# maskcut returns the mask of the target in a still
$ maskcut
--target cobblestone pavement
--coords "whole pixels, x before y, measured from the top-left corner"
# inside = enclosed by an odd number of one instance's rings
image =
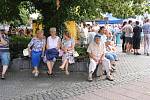
[[[115,78],[115,80],[111,82],[106,80],[102,80],[100,81],[97,79],[90,83],[86,81],[87,77],[87,73],[78,72],[72,72],[69,76],[65,76],[63,72],[57,72],[55,77],[51,78],[50,78],[46,75],[44,71],[42,73],[39,78],[34,78],[29,70],[17,71],[10,71],[6,80],[2,81],[1,79],[0,82],[0,100],[64,100],[68,98],[71,98],[95,91],[95,90],[104,89],[108,87],[112,87],[117,86],[121,84],[126,84],[133,81],[139,81],[145,77],[149,76],[150,74],[150,57],[144,56],[146,55],[135,56],[130,54],[128,55],[123,53],[119,53],[119,57],[120,61],[117,62],[117,71],[113,74]]]

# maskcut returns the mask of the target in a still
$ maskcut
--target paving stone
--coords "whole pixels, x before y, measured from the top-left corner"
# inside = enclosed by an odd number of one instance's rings
[[[27,98],[27,100],[31,98],[33,100],[38,100],[39,98],[42,100],[60,100],[70,98],[68,97],[74,98],[82,95],[86,95],[87,93],[91,93],[97,90],[107,88],[107,87],[112,88],[116,86],[121,85],[127,84],[134,81],[136,82],[140,81],[145,77],[146,77],[150,76],[150,66],[149,57],[142,55],[141,56],[127,55],[122,53],[118,53],[120,62],[118,60],[116,68],[117,70],[113,75],[115,79],[113,82],[108,81],[108,80],[99,81],[95,79],[90,83],[86,81],[87,77],[87,73],[85,72],[73,72],[68,76],[65,75],[64,72],[59,71],[55,73],[57,77],[49,78],[46,74],[47,69],[42,69],[39,78],[34,78],[32,74],[31,75],[31,70],[24,70],[18,71],[10,69],[7,75],[7,79],[4,81],[0,80],[0,100],[8,99],[12,99],[17,100],[18,96],[22,99]],[[145,84],[141,82],[140,87],[142,84],[144,88],[149,88],[150,88],[147,84],[149,85],[150,81],[145,81]],[[143,100],[147,99],[149,97],[144,95],[142,95],[144,99]],[[128,88],[123,88],[126,89],[132,89],[132,87]],[[79,69],[79,65],[78,64],[78,68],[75,69]],[[144,89],[142,90],[144,93]],[[54,66],[57,67],[59,66]]]

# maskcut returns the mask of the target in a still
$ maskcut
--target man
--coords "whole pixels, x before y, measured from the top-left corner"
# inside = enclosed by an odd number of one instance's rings
[[[113,81],[113,79],[111,75],[110,74],[110,69],[111,67],[110,62],[109,60],[105,58],[105,45],[106,44],[102,43],[101,36],[99,35],[95,35],[94,40],[95,41],[91,42],[87,50],[88,54],[89,52],[90,61],[89,68],[89,72],[88,81],[91,82],[93,80],[92,77],[93,74],[96,69],[97,65],[100,65],[98,66],[100,69],[100,77],[101,79],[103,74],[102,65],[106,71],[107,75],[107,76],[106,78],[111,81]]]
[[[133,31],[132,22],[133,21],[129,20],[127,25],[125,25],[125,27],[123,29],[125,33],[125,38],[126,48],[126,52],[129,53],[131,52],[132,46],[132,41]]]
[[[9,40],[7,36],[5,34],[5,30],[1,30],[0,33],[0,57],[3,68],[2,72],[1,79],[5,79],[5,74],[8,68],[8,67],[10,60],[9,46]]]
[[[106,29],[103,25],[102,28],[101,26],[99,32],[98,30],[98,35],[102,36],[101,37],[101,43],[102,41],[105,45],[105,42],[107,42],[107,36],[105,34],[107,30]]]
[[[91,32],[89,32],[88,39],[88,44],[89,44],[93,41],[94,37],[96,35],[96,31],[93,26],[91,29]]]
[[[142,28],[143,28],[144,38],[144,55],[145,53],[148,57],[149,56],[150,50],[150,19],[147,19],[145,24],[144,24]]]

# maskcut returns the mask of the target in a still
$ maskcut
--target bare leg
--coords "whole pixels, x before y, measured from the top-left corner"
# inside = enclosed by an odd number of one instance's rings
[[[51,74],[52,74],[52,69],[54,64],[52,62],[48,61],[47,63],[48,71],[49,69],[48,73]]]
[[[3,65],[3,68],[2,75],[6,75],[5,74],[8,68],[8,65]]]
[[[66,58],[63,62],[63,64],[59,67],[62,69],[64,69],[66,64],[68,61]]]
[[[68,67],[69,65],[68,59],[66,63],[65,69],[66,73],[65,71],[66,75],[69,75]]]

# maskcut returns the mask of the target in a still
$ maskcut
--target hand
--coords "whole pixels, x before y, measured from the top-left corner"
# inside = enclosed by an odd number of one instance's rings
[[[99,60],[99,64],[102,64],[102,61],[105,59],[102,58]]]

